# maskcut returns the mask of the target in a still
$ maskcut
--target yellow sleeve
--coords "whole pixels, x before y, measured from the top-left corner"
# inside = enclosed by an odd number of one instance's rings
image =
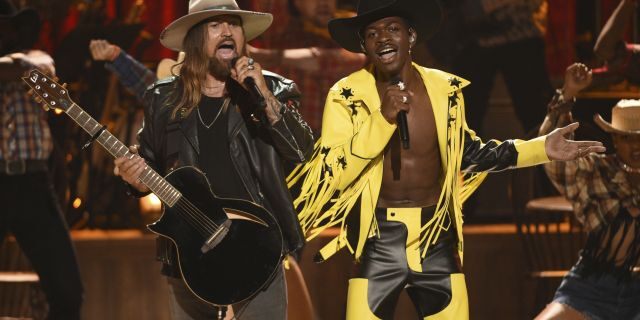
[[[550,162],[550,160],[547,155],[545,147],[546,139],[546,135],[529,140],[515,140],[514,142],[518,155],[517,168],[533,166]]]

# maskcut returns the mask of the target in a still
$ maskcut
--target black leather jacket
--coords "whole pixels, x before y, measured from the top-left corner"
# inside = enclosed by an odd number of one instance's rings
[[[283,168],[283,160],[295,163],[305,162],[311,157],[313,150],[313,139],[311,130],[297,112],[300,94],[295,83],[278,75],[264,71],[265,79],[270,89],[283,106],[281,110],[282,118],[273,125],[269,124],[262,112],[255,110],[256,106],[249,97],[248,93],[235,82],[228,88],[232,99],[229,108],[228,125],[229,145],[232,161],[243,184],[254,202],[264,206],[276,217],[283,232],[285,254],[303,247],[304,238],[290,194],[285,182],[285,172]],[[182,117],[180,111],[174,120],[171,116],[175,100],[171,94],[181,85],[176,76],[155,82],[145,93],[145,106],[144,125],[138,134],[140,155],[159,173],[163,175],[178,167],[187,166],[198,166],[199,152],[196,111]],[[167,247],[168,241],[159,240],[158,258],[170,267],[174,266],[174,250]],[[164,272],[174,273],[174,267]]]

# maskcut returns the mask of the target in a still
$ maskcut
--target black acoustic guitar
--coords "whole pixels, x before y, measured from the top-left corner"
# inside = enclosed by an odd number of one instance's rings
[[[246,200],[218,198],[212,193],[208,180],[201,171],[193,167],[185,167],[174,170],[164,178],[148,166],[140,176],[140,180],[163,202],[163,214],[159,220],[147,226],[151,231],[171,240],[177,248],[180,271],[187,286],[198,298],[213,305],[224,306],[243,301],[251,297],[267,284],[281,264],[283,243],[281,231],[274,217],[263,207]],[[134,157],[128,147],[116,138],[98,122],[71,100],[65,87],[38,70],[32,70],[24,80],[31,88],[45,108],[62,110],[67,114],[114,157]]]

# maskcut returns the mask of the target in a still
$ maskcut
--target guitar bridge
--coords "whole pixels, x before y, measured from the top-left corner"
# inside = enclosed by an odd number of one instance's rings
[[[216,247],[222,240],[228,232],[231,224],[231,220],[227,219],[204,243],[201,248],[201,253],[205,253]]]

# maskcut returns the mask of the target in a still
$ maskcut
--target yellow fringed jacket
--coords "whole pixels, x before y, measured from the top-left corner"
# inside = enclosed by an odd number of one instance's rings
[[[341,230],[340,234],[321,250],[315,259],[323,261],[345,246],[359,259],[367,238],[377,235],[377,226],[374,213],[382,181],[383,151],[396,129],[396,125],[389,124],[381,114],[381,104],[371,69],[362,69],[337,82],[328,93],[323,117],[322,136],[317,143],[313,158],[307,163],[296,168],[288,178],[289,186],[300,185],[300,193],[294,202],[302,226],[309,241],[329,227],[339,226]],[[441,192],[434,217],[421,228],[421,244],[423,258],[430,245],[436,241],[441,231],[449,228],[453,219],[458,236],[458,250],[462,258],[462,204],[479,185],[486,176],[486,171],[494,171],[514,167],[531,166],[549,161],[545,152],[545,136],[528,141],[511,140],[500,143],[494,140],[484,143],[467,127],[464,116],[464,102],[461,91],[469,82],[453,75],[413,64],[423,80],[432,104],[436,124],[443,174]]]

